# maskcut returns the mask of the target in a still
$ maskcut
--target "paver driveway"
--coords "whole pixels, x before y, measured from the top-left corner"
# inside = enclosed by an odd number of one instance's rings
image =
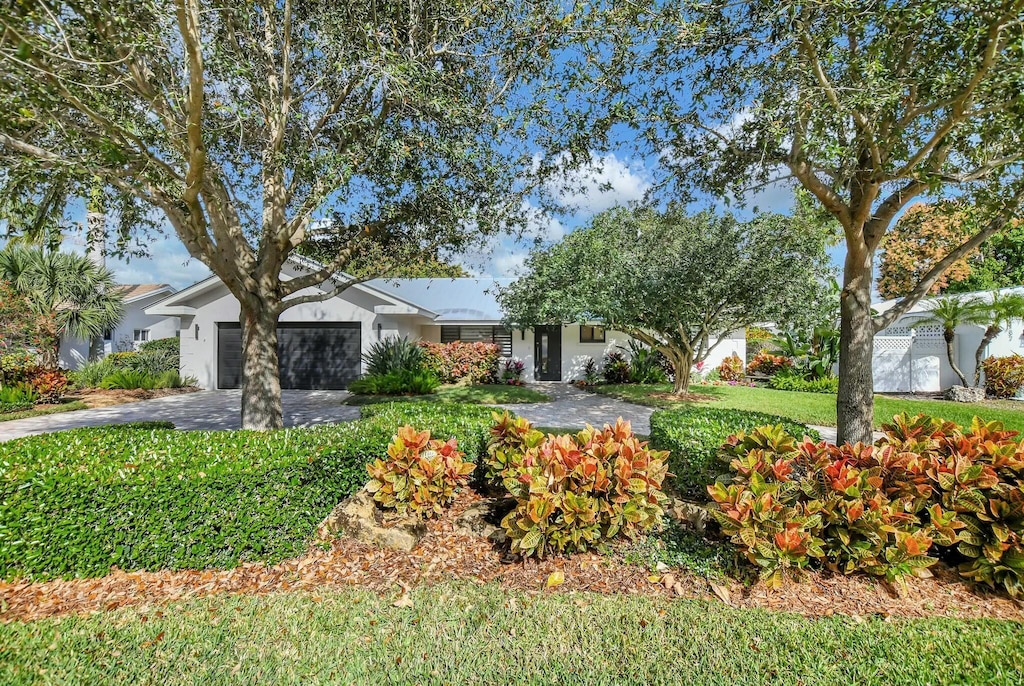
[[[649,419],[655,409],[630,403],[608,396],[585,392],[569,384],[552,382],[545,384],[538,384],[533,387],[551,397],[552,402],[502,405],[538,426],[561,428],[581,428],[588,423],[599,428],[607,423],[613,423],[619,416],[631,422],[632,428],[636,433],[647,435],[650,430]]]
[[[237,429],[240,425],[240,390],[225,391],[202,391],[106,407],[10,421],[0,423],[0,441],[30,435],[74,428],[140,421],[159,420],[172,421],[178,429]],[[359,417],[359,408],[340,404],[349,393],[342,391],[283,391],[283,410],[285,426],[302,426],[351,420]]]

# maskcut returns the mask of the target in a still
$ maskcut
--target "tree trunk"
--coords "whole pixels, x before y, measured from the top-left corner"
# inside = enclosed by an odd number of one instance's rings
[[[946,351],[948,360],[951,368],[961,381],[963,386],[969,386],[965,376],[956,363],[954,351],[955,330],[944,330],[943,334],[946,345]]]
[[[276,313],[266,307],[248,308],[243,303],[240,321],[241,325],[243,362],[242,375],[241,423],[243,429],[264,430],[283,428],[283,420],[278,352],[278,325]]]
[[[692,360],[690,356],[684,353],[678,353],[673,359],[674,369],[674,374],[673,395],[680,395],[689,391],[690,380],[691,376]]]
[[[975,353],[974,387],[981,387],[981,379],[982,361],[989,345],[994,338],[1002,331],[1002,327],[992,326],[988,326]]]
[[[843,442],[871,444],[873,440],[873,381],[872,366],[874,333],[871,311],[872,266],[870,253],[865,250],[859,256],[851,249],[847,255],[844,270],[844,286],[841,296],[840,350],[839,363],[839,386],[837,398],[838,442]]]

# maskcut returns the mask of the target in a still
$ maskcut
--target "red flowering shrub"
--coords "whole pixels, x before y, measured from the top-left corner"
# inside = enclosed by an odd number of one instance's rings
[[[985,377],[985,386],[988,393],[998,398],[1011,398],[1024,386],[1024,356],[1016,355],[1001,357],[990,356],[982,362],[982,367]]]
[[[747,366],[747,374],[758,374],[768,376],[772,376],[782,370],[791,368],[793,363],[790,358],[779,355],[774,355],[762,349],[755,356]]]
[[[722,381],[738,381],[742,379],[744,374],[744,364],[742,359],[738,356],[734,354],[722,360],[718,368],[719,376]]]
[[[493,383],[497,381],[500,347],[494,344],[479,342],[457,342],[445,343],[419,342],[424,352],[423,358],[424,368],[433,373],[444,383],[454,383],[467,378],[473,383]]]

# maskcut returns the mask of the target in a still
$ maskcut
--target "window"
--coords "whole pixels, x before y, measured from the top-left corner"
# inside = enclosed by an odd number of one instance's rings
[[[584,325],[580,325],[580,343],[602,343],[606,342],[606,335],[604,327],[600,326]]]
[[[149,337],[150,331],[147,329],[135,329],[133,332],[133,338],[134,342],[144,342],[149,341]]]
[[[105,342],[109,342],[113,340],[113,329],[106,329],[103,334],[103,339]]]
[[[512,340],[511,331],[501,326],[441,326],[441,343],[462,342],[480,342],[498,344],[502,357],[512,357]]]

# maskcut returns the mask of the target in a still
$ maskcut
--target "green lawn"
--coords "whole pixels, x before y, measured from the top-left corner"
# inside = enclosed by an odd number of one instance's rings
[[[766,388],[739,386],[707,386],[693,385],[690,392],[702,395],[712,396],[714,400],[701,403],[711,406],[763,412],[787,417],[802,423],[829,426],[836,426],[835,395],[774,390]],[[979,404],[965,404],[931,400],[908,400],[883,396],[875,396],[875,422],[878,427],[894,415],[904,411],[912,414],[925,413],[968,425],[976,414],[986,419],[1002,421],[1007,428],[1024,432],[1024,403],[1015,401],[989,401]],[[636,403],[660,407],[671,407],[682,403],[663,396],[671,393],[670,385],[605,385],[594,388],[596,392],[606,394]]]
[[[733,610],[715,602],[569,593],[531,595],[454,583],[412,592],[412,607],[394,607],[392,598],[356,590],[315,594],[223,595],[178,604],[0,626],[0,682],[7,684],[62,683],[185,684],[588,684],[805,684],[1017,684],[1024,678],[1024,624],[995,621],[853,619],[841,616],[813,619],[769,611]]]
[[[18,412],[0,414],[0,422],[67,412],[79,410],[88,409],[88,405],[81,401],[72,401],[53,407],[38,409],[27,410]]]
[[[364,396],[354,395],[346,400],[346,404],[359,405],[383,402],[422,401],[432,402],[482,404],[488,405],[529,403],[550,401],[550,397],[543,393],[521,386],[515,386],[504,384],[483,384],[479,385],[454,385],[442,386],[433,394],[417,396]]]

